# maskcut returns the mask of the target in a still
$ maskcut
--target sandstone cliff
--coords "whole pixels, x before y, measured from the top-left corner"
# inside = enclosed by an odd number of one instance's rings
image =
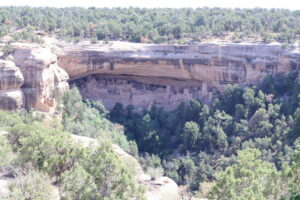
[[[84,43],[78,44],[60,42],[55,41],[43,47],[39,45],[21,44],[14,44],[14,52],[11,59],[20,70],[24,78],[24,84],[18,87],[13,83],[10,89],[0,88],[2,109],[13,109],[25,106],[36,108],[43,111],[53,112],[55,107],[58,94],[68,89],[68,79],[70,75],[70,82],[76,84],[85,98],[102,101],[109,110],[118,102],[127,105],[132,104],[139,110],[149,108],[153,105],[170,110],[176,108],[180,103],[194,98],[209,101],[216,90],[222,91],[227,84],[256,84],[267,74],[287,73],[291,71],[299,72],[300,47],[290,50],[283,50],[280,44],[228,43],[207,43],[184,45],[170,45],[140,44],[121,42],[115,42],[108,44],[88,44]],[[58,58],[50,50],[50,45],[58,47]],[[5,80],[1,77],[0,81]]]
[[[68,74],[61,68],[57,64],[57,59],[56,55],[52,53],[48,47],[43,47],[39,45],[16,43],[12,45],[14,49],[13,54],[7,58],[12,61],[0,61],[0,109],[5,109],[10,110],[24,107],[36,109],[47,112],[54,112],[56,105],[56,98],[69,88],[68,83]]]
[[[23,85],[24,81],[24,80],[23,76],[18,67],[16,67],[14,63],[10,61],[2,60],[0,60],[0,109],[5,110],[9,110],[23,108],[24,106],[24,96],[22,90],[19,88]]]
[[[120,102],[126,105],[132,104],[140,109],[149,108],[154,105],[168,109],[173,109],[181,102],[189,100],[193,98],[209,101],[212,97],[213,91],[217,90],[222,91],[227,84],[256,84],[267,74],[287,73],[293,70],[298,70],[300,57],[299,48],[292,50],[283,50],[279,44],[253,44],[248,43],[234,44],[235,43],[221,44],[207,43],[184,45],[167,45],[139,44],[120,42],[113,42],[112,44],[74,45],[65,45],[58,60],[59,65],[66,70],[70,77],[70,80],[74,81],[80,89],[84,97],[97,100],[101,100],[108,108],[112,108],[116,102]]]

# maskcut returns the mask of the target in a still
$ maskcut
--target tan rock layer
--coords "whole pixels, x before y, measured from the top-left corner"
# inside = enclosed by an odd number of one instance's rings
[[[20,69],[24,77],[24,83],[22,87],[25,97],[25,101],[26,107],[36,108],[36,109],[47,112],[54,112],[56,105],[56,100],[63,92],[68,90],[69,87],[67,82],[69,78],[67,73],[61,68],[57,64],[57,58],[55,54],[53,54],[49,48],[39,47],[34,47],[28,46],[24,45],[18,46],[16,44],[13,56],[13,60]]]
[[[14,62],[5,60],[0,60],[0,109],[4,110],[8,110],[19,109],[24,107],[24,96],[22,91],[20,88],[24,82],[24,80],[23,76],[18,67],[15,66]]]
[[[15,66],[14,62],[5,60],[0,60],[0,90],[6,90],[20,88],[22,84],[23,86],[24,80],[23,76],[19,69]]]
[[[23,93],[21,89],[11,89],[9,90],[1,90],[0,93],[0,109],[3,110],[12,110],[24,108],[24,103],[25,105],[24,98],[25,100]]]
[[[9,57],[12,61],[4,60],[0,60],[0,109],[11,110],[27,107],[28,108],[34,108],[42,111],[54,113],[57,99],[64,91],[67,91],[69,87],[68,82],[69,76],[64,70],[57,65],[57,58],[48,47],[43,47],[38,45],[19,43],[12,44],[14,50],[13,55]]]
[[[135,98],[130,98],[136,94],[132,93],[133,87],[126,85],[122,88],[117,86],[109,92],[101,90],[98,96],[96,90],[103,87],[100,83],[104,78],[97,78],[100,74],[104,76],[109,75],[111,79],[118,80],[132,80],[144,83],[149,84],[163,86],[177,86],[179,90],[183,91],[187,89],[190,91],[171,94],[176,96],[181,95],[195,97],[205,100],[209,100],[213,91],[218,90],[222,91],[225,85],[234,83],[241,84],[256,84],[267,74],[274,75],[280,73],[287,73],[294,70],[297,71],[299,67],[300,52],[298,48],[291,50],[283,50],[279,44],[215,44],[209,43],[185,45],[166,45],[138,44],[119,42],[113,42],[113,44],[75,45],[66,45],[63,50],[64,54],[61,55],[58,60],[59,65],[66,70],[69,75],[71,80],[75,80],[92,75],[99,82],[93,88],[90,84],[83,87],[84,89],[83,93],[86,98],[92,98],[101,100],[104,102],[120,102],[126,104],[140,102],[136,105],[147,109],[152,102],[146,100],[150,98],[141,99],[135,102]],[[164,107],[170,106],[170,95],[164,105],[159,104]],[[194,94],[187,86],[199,88]],[[127,95],[125,86],[130,88]],[[187,98],[177,98],[178,102]],[[124,95],[130,97],[125,100]],[[107,107],[112,107],[108,103]],[[102,91],[103,95],[99,95]],[[157,94],[157,98],[161,94]]]

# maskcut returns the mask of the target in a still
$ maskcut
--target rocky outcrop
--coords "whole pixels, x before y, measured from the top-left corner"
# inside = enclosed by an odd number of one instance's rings
[[[116,154],[129,168],[134,170],[136,181],[140,184],[145,186],[146,190],[146,194],[147,200],[179,200],[179,188],[177,184],[171,179],[167,177],[161,177],[155,180],[151,180],[150,176],[145,174],[144,173],[139,163],[135,158],[128,154],[117,145],[113,144],[112,146],[113,150]],[[86,147],[93,145],[97,145],[97,140],[90,138],[76,135],[72,135],[72,138],[78,143]]]
[[[24,83],[21,88],[24,94],[25,98],[25,107],[35,108],[41,111],[50,112],[54,112],[56,104],[56,100],[58,96],[68,89],[68,74],[61,68],[57,64],[57,58],[55,54],[53,54],[49,48],[39,46],[35,46],[27,44],[14,44],[13,60],[15,64],[20,70],[24,78]]]
[[[146,190],[146,196],[147,200],[179,200],[179,188],[177,184],[171,179],[167,177],[161,177],[156,180],[151,180],[150,176],[145,174],[144,173],[139,163],[135,158],[128,154],[117,145],[113,144],[112,146],[113,150],[116,154],[129,168],[134,170],[135,176],[137,183],[145,186]],[[15,179],[14,177],[6,176],[7,174],[0,170],[0,197],[5,198],[9,193],[9,186]],[[75,135],[71,135],[73,140],[77,143],[85,147],[89,147],[91,145],[97,145],[97,141],[98,140],[82,136]],[[9,134],[6,132],[0,130],[0,135],[4,135]],[[58,193],[58,188],[54,191]],[[58,197],[54,200],[59,199]],[[57,196],[59,195],[54,195]]]
[[[209,101],[212,97],[213,91],[216,90],[222,91],[227,84],[256,84],[267,74],[274,75],[280,73],[286,73],[293,70],[298,71],[300,54],[298,48],[291,50],[286,50],[282,49],[280,44],[248,44],[244,43],[236,44],[232,43],[226,44],[203,43],[199,44],[181,45],[169,45],[137,44],[121,42],[113,42],[112,44],[76,45],[65,45],[58,60],[59,65],[66,70],[70,77],[79,87],[84,97],[91,99],[100,100],[110,109],[116,102],[120,102],[126,105],[132,104],[141,109],[148,108],[152,105],[156,105],[168,109],[173,109],[181,102],[189,100],[193,98]]]
[[[58,94],[68,89],[68,76],[70,81],[78,86],[84,98],[102,101],[109,110],[119,101],[126,106],[132,104],[139,110],[148,109],[153,105],[171,110],[177,107],[180,103],[193,99],[200,99],[207,102],[211,100],[215,90],[222,91],[227,84],[257,84],[267,73],[272,75],[294,71],[299,74],[300,47],[290,50],[282,49],[281,44],[229,43],[204,43],[184,45],[171,45],[139,44],[123,42],[115,42],[108,44],[75,44],[55,41],[43,47],[39,45],[21,44],[13,44],[15,49],[13,55],[12,60],[20,70],[24,78],[24,83],[21,87],[25,98],[25,106],[36,108],[43,111],[52,112],[55,105]],[[3,107],[10,109],[22,107],[22,96],[19,90],[0,92],[0,96]],[[50,46],[57,47],[58,59],[50,50]]]
[[[29,108],[34,108],[41,111],[52,113],[55,111],[56,101],[60,94],[61,94],[69,88],[68,82],[69,76],[64,70],[57,65],[57,56],[51,52],[50,48],[35,44],[19,43],[14,43],[10,45],[14,48],[13,54],[6,57],[6,60],[0,60],[0,109],[8,110],[12,110],[26,107]]]
[[[24,96],[22,90],[19,88],[23,85],[24,81],[24,80],[23,76],[18,67],[16,67],[14,63],[12,61],[0,60],[0,109],[5,110],[9,110],[23,108],[24,106]]]

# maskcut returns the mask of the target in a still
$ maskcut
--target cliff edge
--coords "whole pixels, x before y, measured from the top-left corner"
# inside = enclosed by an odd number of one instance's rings
[[[283,49],[280,44],[242,43],[199,43],[183,45],[143,44],[123,42],[113,42],[109,44],[67,44],[61,45],[62,49],[61,53],[58,58],[59,65],[69,74],[71,82],[76,84],[85,98],[96,100],[101,100],[108,109],[112,108],[117,102],[121,102],[125,106],[130,104],[141,110],[148,109],[153,105],[170,110],[174,109],[182,102],[194,99],[200,99],[203,101],[210,101],[215,91],[222,91],[227,84],[257,84],[266,75],[286,74],[292,71],[299,73],[300,54],[299,47],[292,49]]]

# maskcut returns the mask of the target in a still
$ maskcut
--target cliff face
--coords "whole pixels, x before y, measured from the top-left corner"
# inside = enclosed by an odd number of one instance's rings
[[[55,109],[57,95],[68,89],[68,79],[77,85],[85,98],[102,101],[109,110],[119,101],[126,106],[132,104],[139,110],[148,109],[153,105],[170,110],[175,108],[182,102],[194,99],[200,99],[208,102],[212,97],[215,90],[222,91],[227,84],[256,84],[267,74],[287,73],[291,71],[299,72],[300,47],[293,50],[283,50],[279,44],[248,44],[244,43],[236,44],[220,44],[208,43],[184,45],[168,45],[138,44],[122,42],[114,42],[110,44],[68,44],[56,41],[55,45],[60,46],[58,58],[51,52],[49,47],[35,46],[28,44],[14,44],[14,52],[11,58],[15,65],[14,70],[20,72],[12,72],[8,66],[14,64],[1,64],[0,95],[2,109],[13,109],[26,106],[36,108],[43,111],[51,112]],[[25,82],[14,80],[14,77],[19,77],[23,76]]]
[[[33,108],[47,112],[54,112],[56,104],[56,99],[59,95],[68,89],[68,74],[61,68],[57,64],[57,57],[51,52],[49,48],[27,44],[13,44],[14,52],[9,58],[12,61],[0,61],[0,109],[10,110],[24,107]]]
[[[40,110],[48,112],[52,112],[56,105],[56,97],[63,93],[64,91],[68,90],[68,74],[62,69],[57,65],[57,57],[51,52],[49,48],[37,47],[39,48],[33,48],[29,46],[17,46],[14,51],[13,56],[13,60],[17,66],[21,71],[24,77],[24,83],[22,86],[22,90],[25,96],[25,102],[27,107],[31,107]]]
[[[300,54],[298,48],[291,50],[283,50],[280,45],[270,44],[271,45],[262,44],[216,44],[210,43],[202,44],[180,45],[158,45],[138,44],[119,42],[114,42],[113,44],[101,45],[83,45],[65,46],[62,54],[58,60],[59,65],[66,70],[70,77],[79,87],[84,97],[101,101],[110,109],[115,103],[120,102],[126,105],[132,104],[140,109],[148,108],[152,105],[156,105],[168,109],[173,109],[181,102],[194,98],[208,101],[212,98],[213,90],[223,91],[225,85],[234,83],[241,84],[256,84],[267,74],[287,73],[293,70],[298,70]]]
[[[24,82],[24,80],[23,76],[18,67],[16,67],[14,63],[12,61],[0,60],[0,109],[5,110],[9,110],[23,108],[24,106],[24,96],[22,91],[20,88]]]

